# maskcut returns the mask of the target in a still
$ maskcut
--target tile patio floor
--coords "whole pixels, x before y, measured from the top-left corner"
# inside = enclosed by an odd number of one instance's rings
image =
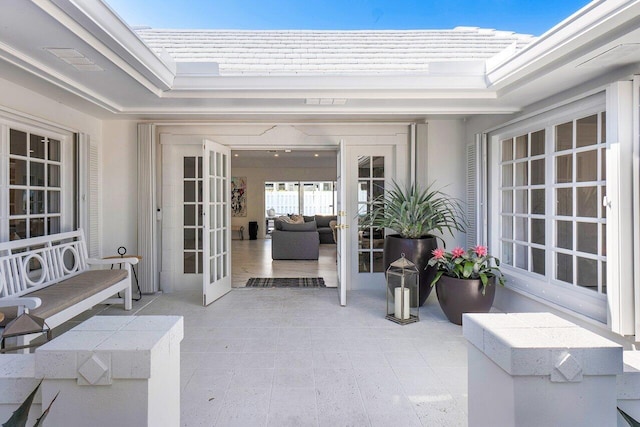
[[[385,301],[383,292],[350,291],[347,308],[338,306],[336,289],[235,289],[206,309],[200,305],[201,294],[190,292],[145,297],[136,305],[134,315],[178,314],[185,317],[185,336],[181,348],[181,425],[186,426],[388,426],[398,427],[421,426],[467,426],[467,372],[466,341],[461,335],[461,328],[448,322],[432,296],[422,309],[420,323],[401,326],[384,319]],[[124,314],[120,307],[105,309],[99,314]]]

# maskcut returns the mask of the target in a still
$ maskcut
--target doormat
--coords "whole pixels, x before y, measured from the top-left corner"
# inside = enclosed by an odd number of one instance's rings
[[[286,287],[311,288],[327,287],[325,285],[324,279],[320,277],[300,277],[296,278],[251,278],[246,282],[246,287],[263,287],[268,288],[277,287],[275,288]]]

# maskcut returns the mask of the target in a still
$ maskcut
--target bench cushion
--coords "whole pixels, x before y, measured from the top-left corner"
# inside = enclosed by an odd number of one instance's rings
[[[115,269],[113,270],[89,270],[50,286],[35,291],[24,296],[41,298],[42,302],[41,306],[29,312],[35,316],[46,319],[119,282],[127,277],[127,270]],[[17,309],[11,308],[3,308],[2,310],[5,315],[5,324],[17,316]]]

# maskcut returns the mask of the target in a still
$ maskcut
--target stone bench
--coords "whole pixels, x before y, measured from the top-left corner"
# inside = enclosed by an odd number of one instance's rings
[[[100,303],[123,303],[125,311],[132,309],[131,276],[131,265],[138,263],[137,258],[119,258],[115,260],[88,259],[85,239],[82,230],[77,231],[0,243],[0,309],[6,317],[0,327],[4,327],[9,321],[25,312],[45,320],[47,326],[52,329]],[[112,266],[121,263],[125,269],[114,269],[90,270],[91,265]],[[35,335],[19,337],[18,346],[27,345]],[[121,292],[123,297],[114,297]]]

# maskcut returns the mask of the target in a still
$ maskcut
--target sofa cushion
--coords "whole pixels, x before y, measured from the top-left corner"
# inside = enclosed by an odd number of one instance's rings
[[[310,222],[315,220],[315,216],[305,216],[303,215],[304,222]]]
[[[329,227],[329,224],[331,220],[335,220],[338,218],[334,215],[315,215],[315,219],[318,227]]]
[[[282,228],[281,231],[316,231],[317,229],[316,223],[317,222],[313,221],[312,222],[308,222],[300,224],[283,223],[281,224]]]

